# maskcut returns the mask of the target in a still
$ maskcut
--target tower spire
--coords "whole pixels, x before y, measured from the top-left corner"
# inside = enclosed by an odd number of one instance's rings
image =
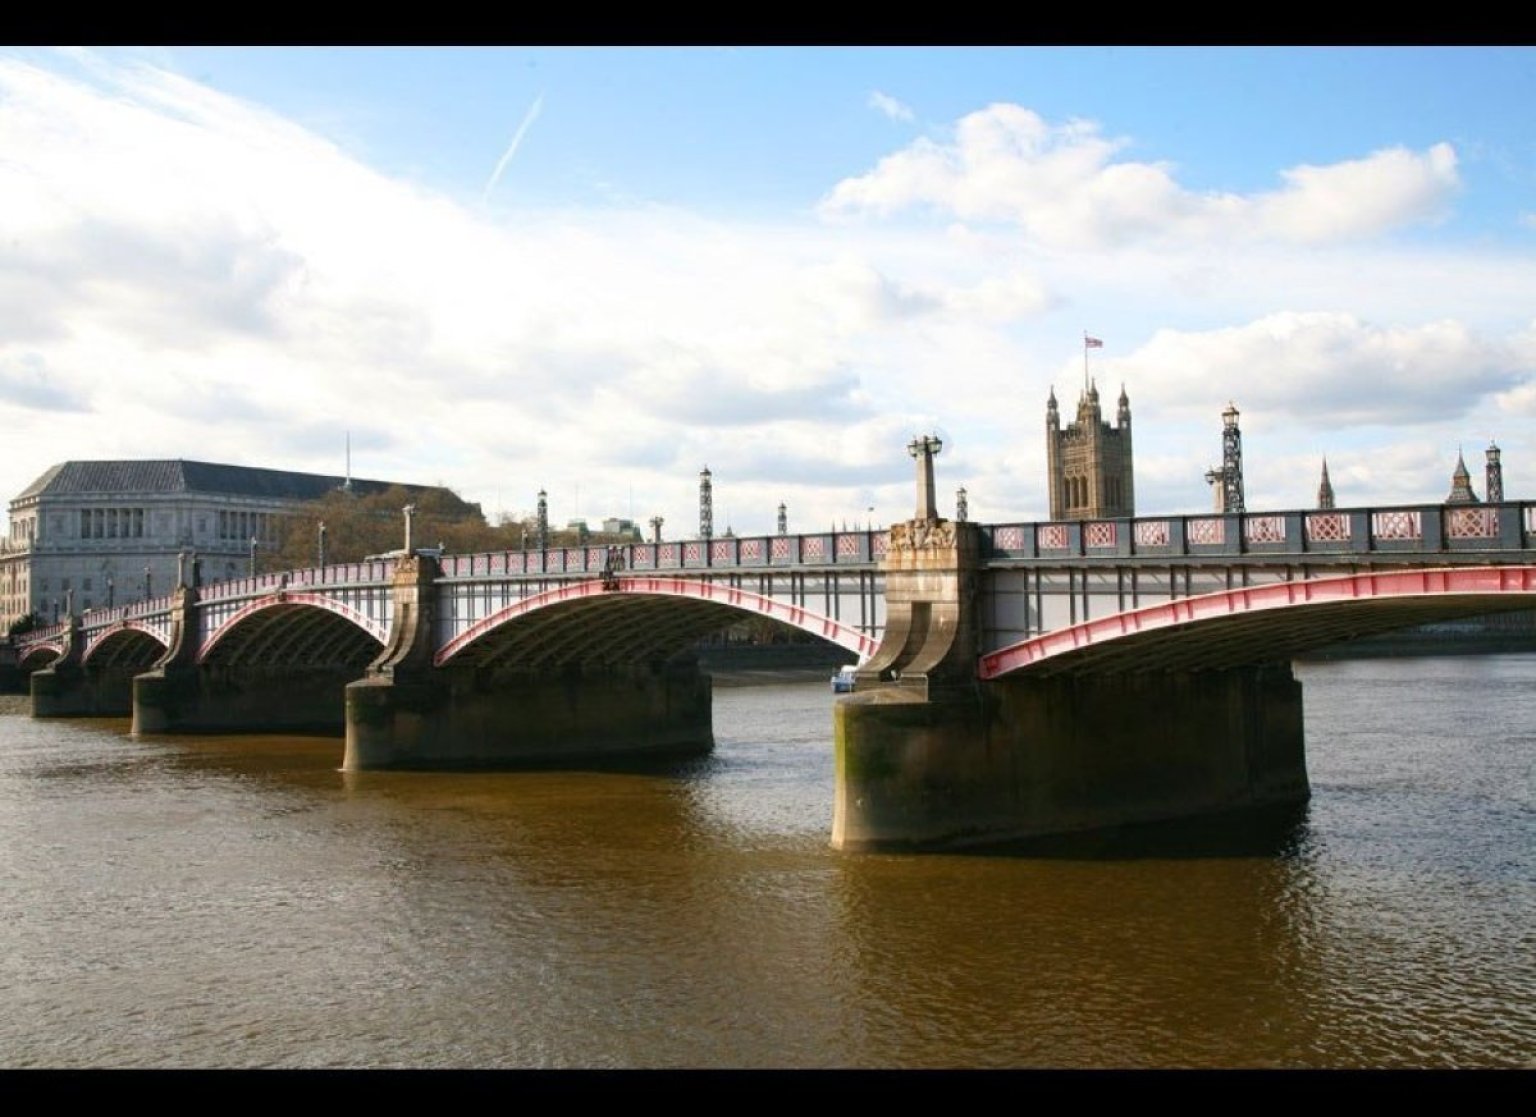
[[[1467,504],[1480,502],[1475,492],[1471,487],[1470,474],[1465,464],[1462,450],[1458,446],[1458,458],[1453,474],[1451,491],[1445,500],[1445,504]]]

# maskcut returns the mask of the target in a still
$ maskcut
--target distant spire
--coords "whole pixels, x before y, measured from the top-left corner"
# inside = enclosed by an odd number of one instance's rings
[[[1479,499],[1471,487],[1470,474],[1465,464],[1462,452],[1458,447],[1458,457],[1452,480],[1452,489],[1444,503],[1449,504],[1459,504],[1480,503]]]
[[[1321,478],[1317,495],[1317,507],[1322,510],[1331,510],[1335,508],[1335,494],[1330,480],[1326,457],[1324,457],[1322,463]]]

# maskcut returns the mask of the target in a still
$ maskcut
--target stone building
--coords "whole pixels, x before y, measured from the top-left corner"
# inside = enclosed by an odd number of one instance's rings
[[[278,543],[282,517],[304,503],[343,486],[361,494],[385,491],[390,483],[232,465],[179,460],[70,461],[52,466],[9,503],[9,532],[0,542],[0,619],[7,625],[31,613],[48,623],[70,611],[125,604],[167,592],[176,584],[178,553],[196,552],[205,581],[239,576],[248,570],[253,554]],[[426,492],[427,486],[406,485],[408,491]]]
[[[1053,388],[1047,406],[1047,459],[1051,520],[1068,520],[1126,518],[1134,516],[1134,487],[1131,418],[1128,398],[1122,386],[1114,427],[1103,420],[1096,384],[1091,383],[1080,396],[1076,418],[1063,429]]]

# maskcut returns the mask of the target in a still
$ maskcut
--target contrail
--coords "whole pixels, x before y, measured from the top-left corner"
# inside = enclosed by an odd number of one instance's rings
[[[490,193],[499,180],[505,168],[515,154],[526,132],[541,110],[543,94],[541,92],[525,115],[510,144],[498,162],[484,189],[482,201],[487,201]]]

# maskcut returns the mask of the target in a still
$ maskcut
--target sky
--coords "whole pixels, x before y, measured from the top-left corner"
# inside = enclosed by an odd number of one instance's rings
[[[496,518],[529,516],[545,489],[551,520],[664,517],[665,538],[697,535],[699,470],[712,471],[715,533],[769,534],[782,501],[793,532],[891,523],[914,514],[912,437],[935,432],[941,514],[964,485],[972,520],[1009,522],[1048,518],[1043,417],[1052,390],[1069,418],[1089,377],[1110,415],[1122,386],[1132,404],[1137,515],[1208,510],[1226,405],[1239,408],[1248,509],[1313,507],[1324,458],[1341,508],[1443,501],[1460,452],[1481,495],[1485,448],[1501,447],[1507,499],[1536,499],[1536,49],[1472,47],[182,47],[0,50],[0,486],[9,498],[63,459],[180,458],[339,474],[365,478],[446,485]]]

